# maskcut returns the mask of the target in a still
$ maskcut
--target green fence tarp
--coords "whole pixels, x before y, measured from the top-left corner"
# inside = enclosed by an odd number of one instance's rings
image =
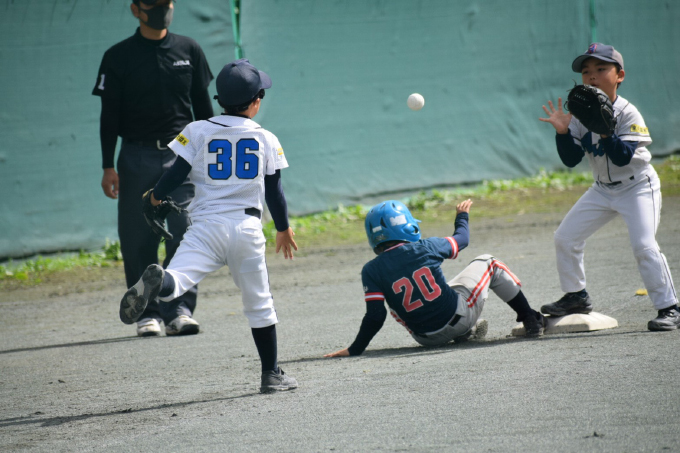
[[[563,168],[555,151],[554,128],[538,121],[546,100],[564,96],[580,75],[570,71],[572,60],[587,49],[591,38],[590,1],[517,1],[401,0],[379,1],[352,0],[295,2],[273,1],[243,2],[241,23],[243,47],[247,58],[270,74],[274,83],[260,118],[263,124],[278,134],[292,168],[284,172],[285,193],[291,193],[291,210],[306,212],[364,200],[367,196],[492,179],[518,177],[536,173],[539,168]],[[680,124],[677,81],[680,8],[679,2],[655,1],[643,3],[628,1],[594,3],[598,38],[614,44],[625,57],[627,76],[620,93],[640,108],[654,137],[652,152],[658,156],[680,148],[677,131]],[[407,96],[416,91],[425,97],[425,109],[414,113],[406,107]]]
[[[139,22],[130,14],[130,0],[24,0],[4,2],[0,9],[0,87],[3,101],[0,105],[0,222],[0,257],[22,256],[36,252],[96,248],[102,246],[107,238],[117,241],[117,202],[105,197],[100,185],[102,176],[99,137],[100,98],[91,95],[103,54],[109,47],[133,34]],[[214,72],[234,56],[234,43],[231,26],[230,2],[226,0],[186,1],[177,2],[171,31],[192,37],[200,43]],[[214,82],[209,89],[214,93]]]
[[[353,0],[241,0],[240,17],[241,40],[245,56],[274,79],[257,120],[280,138],[291,166],[282,173],[290,213],[299,214],[430,188],[533,174],[540,168],[562,168],[554,147],[554,129],[538,121],[547,100],[563,96],[580,76],[570,71],[570,62],[587,48],[593,36],[618,48],[625,58],[626,78],[619,93],[638,106],[655,140],[650,149],[656,157],[679,150],[680,98],[678,87],[680,2],[655,0],[647,2],[588,0],[569,1]],[[0,113],[0,257],[21,256],[37,252],[100,247],[107,237],[116,241],[116,202],[105,197],[100,186],[99,99],[90,95],[104,50],[133,33],[137,23],[129,11],[129,0],[34,0],[5,2],[0,8],[0,82],[3,98]],[[171,31],[192,37],[202,45],[214,74],[235,55],[229,0],[179,0]],[[407,96],[417,91],[427,100],[423,110],[414,113],[406,107]]]

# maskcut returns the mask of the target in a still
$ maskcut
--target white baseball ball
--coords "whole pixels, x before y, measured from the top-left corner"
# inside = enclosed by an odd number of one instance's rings
[[[422,109],[425,103],[423,96],[417,93],[412,93],[408,98],[407,102],[407,106],[412,110],[416,111]]]

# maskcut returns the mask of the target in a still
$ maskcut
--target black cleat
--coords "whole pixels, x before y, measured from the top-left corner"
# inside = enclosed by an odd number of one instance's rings
[[[260,392],[263,393],[271,393],[279,391],[285,391],[294,389],[298,387],[298,384],[295,378],[285,374],[279,366],[278,370],[273,370],[262,373]]]
[[[533,313],[528,316],[522,321],[525,329],[525,337],[538,337],[543,335],[545,327],[546,322],[545,317],[541,314],[533,310]]]
[[[651,331],[667,331],[680,329],[680,312],[676,306],[672,306],[658,311],[658,317],[648,322],[648,329]]]
[[[145,309],[150,300],[155,300],[160,291],[164,275],[164,269],[155,263],[147,267],[139,281],[125,293],[121,301],[119,313],[121,321],[126,324],[132,324],[138,320]]]
[[[589,295],[581,296],[574,293],[566,293],[561,299],[556,302],[541,306],[541,313],[553,316],[564,316],[570,314],[587,314],[592,312],[592,306]]]

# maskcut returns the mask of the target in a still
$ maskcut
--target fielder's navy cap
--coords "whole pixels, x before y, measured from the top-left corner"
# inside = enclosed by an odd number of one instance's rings
[[[229,63],[225,65],[218,75],[216,81],[217,98],[223,106],[240,106],[255,98],[255,97],[261,89],[267,89],[271,87],[272,83],[270,78],[267,74],[251,65],[248,59],[243,58]]]
[[[622,70],[624,66],[622,55],[611,46],[600,43],[592,43],[586,52],[574,60],[572,64],[572,69],[574,72],[581,73],[582,65],[586,59],[592,57],[605,61],[618,64]]]

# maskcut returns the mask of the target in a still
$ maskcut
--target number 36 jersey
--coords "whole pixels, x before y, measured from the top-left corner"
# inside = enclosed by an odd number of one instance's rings
[[[361,271],[366,301],[386,301],[394,318],[411,331],[418,333],[432,332],[441,328],[455,315],[459,296],[447,283],[441,268],[444,259],[456,259],[459,249],[456,240],[452,237],[434,237],[411,243],[404,243],[387,250],[366,264]]]
[[[277,170],[289,167],[278,138],[250,119],[235,116],[221,115],[209,119],[190,123],[168,146],[192,166],[188,179],[195,185],[195,195],[188,209],[193,219],[233,211],[242,211],[247,208],[256,208],[262,212],[264,201],[264,175],[274,175]]]

